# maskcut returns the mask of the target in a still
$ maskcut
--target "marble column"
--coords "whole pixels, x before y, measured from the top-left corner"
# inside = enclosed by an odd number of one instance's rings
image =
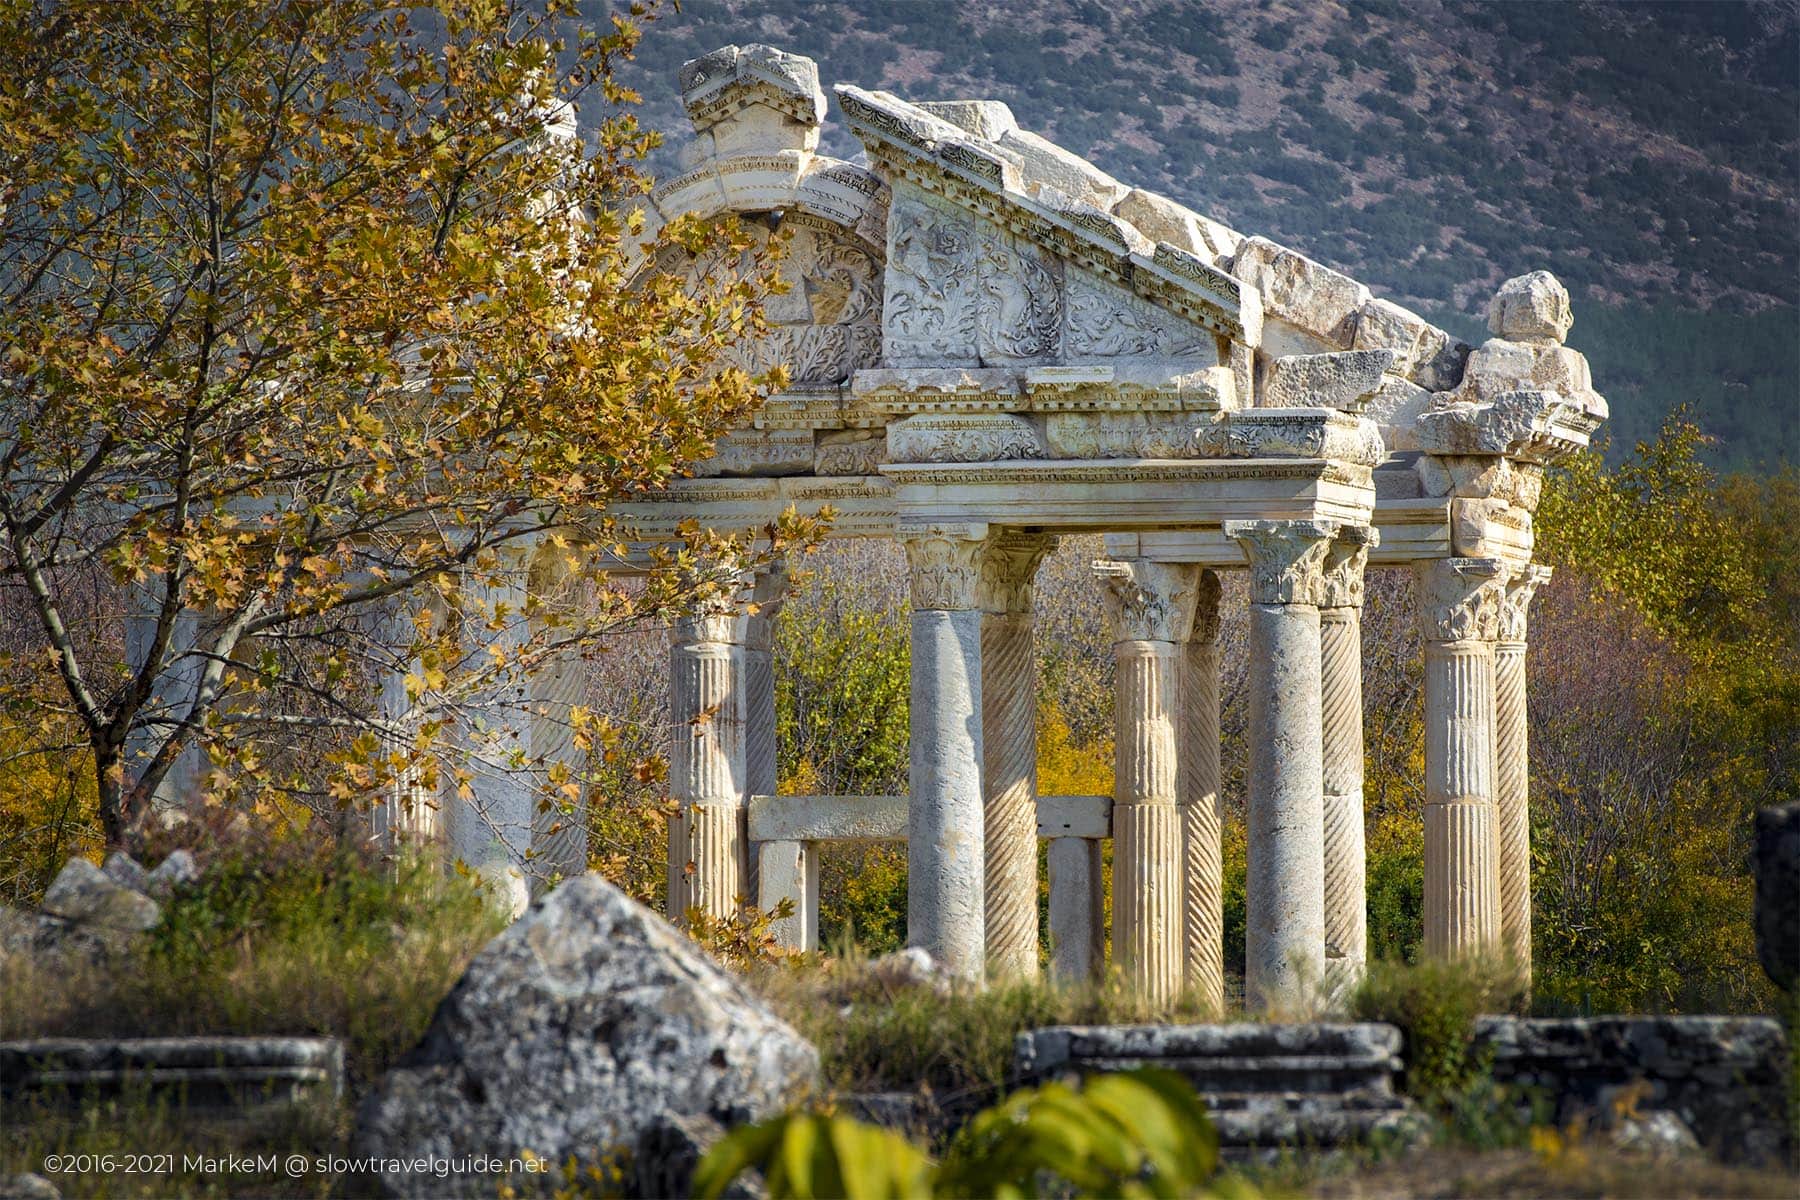
[[[422,699],[409,689],[408,677],[421,678],[418,660],[413,650],[422,636],[413,604],[397,600],[372,618],[372,639],[383,657],[377,706],[384,733],[384,759],[392,776],[376,801],[370,818],[373,843],[389,854],[438,842],[443,832],[440,805],[424,782],[425,764],[417,760],[415,741],[423,715]],[[435,622],[444,619],[440,610],[432,612]]]
[[[777,741],[773,642],[775,622],[787,594],[788,576],[785,562],[776,562],[757,572],[745,613],[740,617],[740,640],[743,666],[746,772],[746,790],[743,802],[747,810],[751,797],[775,795],[778,789]],[[760,866],[762,859],[758,846],[748,848],[745,894],[754,898],[760,895]],[[804,939],[799,907],[784,929],[801,943]]]
[[[911,572],[910,802],[908,808],[908,941],[925,950],[956,975],[978,982],[984,977],[985,874],[983,764],[982,614],[979,603],[980,562],[987,526],[977,525],[937,526],[901,534]]]
[[[1367,955],[1366,876],[1363,788],[1364,755],[1361,650],[1361,614],[1364,598],[1364,574],[1369,553],[1379,542],[1373,527],[1344,526],[1334,540],[1323,571],[1320,609],[1323,806],[1324,951],[1327,978],[1338,995],[1357,984],[1365,971]]]
[[[1250,565],[1250,753],[1248,795],[1246,1006],[1253,1013],[1298,1013],[1309,1008],[1324,980],[1323,798],[1320,601],[1323,569],[1337,526],[1329,521],[1228,521],[1223,531],[1239,543]]]
[[[735,638],[739,619],[729,598],[718,598],[676,622],[671,654],[673,748],[669,787],[678,812],[669,823],[668,913],[677,923],[691,907],[718,918],[731,917],[748,893],[747,819],[744,804],[748,774],[748,751],[744,715],[743,657]]]
[[[1505,566],[1495,558],[1447,558],[1414,564],[1425,649],[1425,800],[1424,927],[1426,952],[1437,959],[1491,954],[1499,948],[1499,918],[1493,767],[1494,699],[1494,641]]]
[[[531,715],[531,680],[518,664],[518,656],[531,637],[526,608],[526,566],[523,553],[506,552],[498,566],[471,574],[464,586],[466,601],[459,614],[461,653],[469,669],[490,671],[487,680],[455,704],[458,762],[444,780],[447,834],[452,857],[472,870],[516,918],[529,904],[536,789],[534,776],[520,764],[529,754]]]
[[[1194,620],[1183,649],[1178,786],[1182,850],[1182,951],[1185,985],[1189,993],[1218,1013],[1224,1010],[1222,822],[1220,787],[1219,683],[1220,579],[1214,571],[1200,572]]]
[[[1193,625],[1200,570],[1194,565],[1132,560],[1095,565],[1106,586],[1104,595],[1115,655],[1115,739],[1113,925],[1114,960],[1131,986],[1153,1005],[1173,1001],[1183,983],[1182,926],[1182,824],[1177,789],[1182,646]]]
[[[1009,532],[991,537],[981,560],[981,648],[985,882],[984,915],[987,964],[991,974],[1015,978],[1036,978],[1038,971],[1038,922],[1036,776],[1036,663],[1033,645],[1032,582],[1039,564],[1056,543],[1043,536]]]
[[[126,739],[124,771],[134,785],[143,779],[153,757],[189,714],[201,686],[204,663],[198,652],[204,632],[200,612],[182,607],[170,620],[167,639],[158,662],[148,662],[155,649],[163,598],[161,577],[154,577],[147,583],[126,588],[125,655],[134,675],[148,670],[156,677],[151,693]],[[152,805],[155,811],[186,809],[196,804],[206,772],[206,759],[196,736],[191,736],[152,792]]]
[[[1494,738],[1500,940],[1503,949],[1529,985],[1532,954],[1532,925],[1526,653],[1528,637],[1528,608],[1535,593],[1552,575],[1549,566],[1527,565],[1512,573],[1500,605],[1495,650],[1495,721]]]
[[[535,897],[557,881],[585,874],[588,861],[588,825],[585,787],[586,755],[576,745],[570,712],[582,701],[587,676],[578,652],[572,647],[554,648],[555,643],[575,623],[556,619],[575,601],[567,547],[546,545],[534,561],[529,579],[535,602],[531,630],[547,655],[533,673],[531,683],[530,755],[532,770],[542,784],[533,817],[531,891]]]

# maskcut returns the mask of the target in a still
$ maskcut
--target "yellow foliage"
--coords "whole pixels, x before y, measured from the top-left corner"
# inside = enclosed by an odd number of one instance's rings
[[[1070,727],[1053,697],[1047,697],[1040,703],[1037,716],[1038,732],[1038,790],[1040,795],[1094,795],[1111,794],[1113,787],[1113,748],[1110,738],[1086,745],[1073,741]]]
[[[99,860],[103,848],[97,809],[97,792],[90,754],[80,750],[38,748],[39,743],[20,729],[0,729],[0,818],[0,903],[33,905],[64,862],[72,856]]]

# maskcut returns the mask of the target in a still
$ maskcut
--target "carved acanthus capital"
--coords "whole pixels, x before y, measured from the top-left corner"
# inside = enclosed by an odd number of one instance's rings
[[[1370,551],[1379,545],[1379,533],[1371,526],[1346,526],[1340,528],[1327,554],[1321,580],[1320,607],[1325,608],[1361,608],[1364,602],[1365,590],[1365,572]]]
[[[1196,564],[1158,562],[1141,559],[1119,561],[1103,560],[1093,563],[1094,572],[1103,581],[1106,613],[1114,641],[1153,641],[1178,642],[1192,630],[1199,589],[1200,568]]]
[[[1415,563],[1415,576],[1423,637],[1431,642],[1453,642],[1469,640],[1492,641],[1497,634],[1501,599],[1509,568],[1499,559],[1453,557]]]
[[[752,649],[767,650],[772,648],[773,623],[789,593],[790,578],[786,559],[775,559],[756,572],[754,579],[747,588],[747,602],[742,620],[741,643]]]
[[[1044,557],[1055,549],[1057,542],[1053,536],[1016,531],[1007,531],[990,537],[981,558],[979,603],[983,611],[992,614],[1014,614],[1031,612],[1035,574]]]
[[[1217,644],[1221,628],[1220,613],[1220,601],[1222,593],[1222,585],[1218,572],[1205,568],[1200,573],[1197,585],[1197,602],[1188,641],[1209,645]]]
[[[1551,567],[1535,564],[1529,564],[1516,570],[1506,585],[1500,604],[1498,619],[1498,641],[1524,645],[1528,637],[1528,610],[1538,588],[1549,580],[1553,572]]]
[[[1238,542],[1250,565],[1251,601],[1257,604],[1320,604],[1323,588],[1323,572],[1333,538],[1340,530],[1336,521],[1286,520],[1278,521],[1233,521],[1224,523],[1224,535]]]
[[[981,606],[981,561],[986,542],[987,527],[983,524],[933,525],[912,529],[903,526],[897,531],[906,550],[910,571],[912,606],[914,610],[975,610]]]

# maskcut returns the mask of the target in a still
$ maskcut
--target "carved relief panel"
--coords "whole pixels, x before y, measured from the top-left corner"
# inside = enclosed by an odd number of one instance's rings
[[[1203,355],[1216,362],[1219,349],[1212,335],[1118,288],[1073,269],[1067,277],[1067,315],[1063,339],[1063,355],[1069,359],[1139,356],[1173,358]]]

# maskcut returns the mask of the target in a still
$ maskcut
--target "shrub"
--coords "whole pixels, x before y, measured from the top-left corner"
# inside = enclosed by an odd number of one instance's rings
[[[1405,1038],[1405,1090],[1422,1104],[1441,1111],[1452,1107],[1456,1098],[1467,1093],[1486,1072],[1488,1065],[1477,1057],[1472,1048],[1475,1017],[1510,1003],[1519,991],[1514,973],[1482,961],[1453,962],[1425,961],[1414,966],[1383,959],[1373,963],[1351,999],[1352,1011],[1361,1019],[1387,1021],[1400,1027]]]

